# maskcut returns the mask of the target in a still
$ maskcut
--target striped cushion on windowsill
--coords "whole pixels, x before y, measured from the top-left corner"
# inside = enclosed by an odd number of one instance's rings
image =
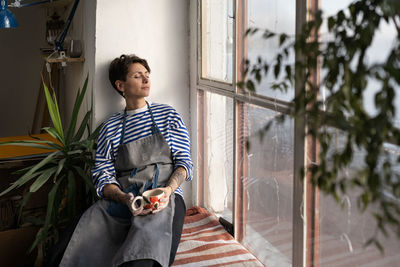
[[[216,217],[205,209],[196,206],[187,210],[181,240],[173,266],[247,266],[265,266],[256,259],[257,258],[238,242],[225,230]]]

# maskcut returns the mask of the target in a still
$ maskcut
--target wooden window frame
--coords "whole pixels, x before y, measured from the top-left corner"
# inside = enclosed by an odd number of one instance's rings
[[[244,135],[240,132],[245,128],[246,114],[245,103],[251,104],[289,115],[292,109],[292,103],[253,93],[244,94],[237,89],[235,82],[242,79],[240,68],[243,59],[247,52],[247,41],[241,42],[237,40],[244,40],[243,35],[246,29],[248,0],[233,0],[234,22],[234,41],[232,54],[234,66],[233,70],[232,83],[226,83],[215,80],[202,78],[203,67],[202,48],[202,23],[196,23],[196,48],[196,77],[197,115],[198,122],[197,126],[197,150],[198,166],[197,203],[204,206],[204,185],[208,180],[204,176],[207,162],[204,160],[207,148],[203,141],[205,137],[207,117],[205,117],[207,104],[205,96],[206,92],[223,95],[233,99],[234,129],[233,133],[234,147],[234,154],[233,171],[234,175],[233,196],[234,202],[232,214],[235,238],[240,242],[245,236],[246,208],[246,197],[244,185],[241,181],[241,177],[246,177],[247,169],[247,162],[238,163],[246,153],[244,144],[236,137]],[[318,212],[319,198],[318,191],[313,188],[308,180],[300,178],[300,170],[311,162],[317,161],[318,144],[314,140],[305,137],[306,128],[305,127],[304,118],[295,118],[293,182],[292,260],[293,266],[318,266]],[[318,8],[319,0],[296,0],[296,35],[300,32],[302,25],[311,17],[307,10]],[[197,0],[196,21],[204,22],[202,0]],[[295,84],[295,95],[300,91],[303,85]],[[305,174],[308,179],[309,174]]]

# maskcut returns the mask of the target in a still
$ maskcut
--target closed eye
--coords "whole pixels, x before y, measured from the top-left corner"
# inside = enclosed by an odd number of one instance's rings
[[[151,76],[147,73],[143,74],[145,75],[137,74],[136,73],[133,77],[136,79],[140,79],[144,77],[144,78],[149,79],[150,77]]]

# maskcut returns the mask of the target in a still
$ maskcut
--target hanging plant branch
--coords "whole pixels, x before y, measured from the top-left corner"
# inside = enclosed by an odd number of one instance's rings
[[[362,211],[366,210],[371,204],[377,204],[380,208],[373,214],[377,222],[378,230],[369,241],[380,247],[377,237],[378,233],[388,234],[388,228],[393,229],[400,239],[400,174],[395,172],[395,167],[400,161],[399,154],[394,162],[385,148],[388,143],[400,147],[400,130],[394,126],[395,114],[395,106],[394,99],[400,87],[400,32],[399,24],[400,4],[394,0],[367,0],[356,1],[334,15],[324,19],[321,12],[314,13],[313,20],[307,22],[298,36],[293,37],[286,34],[251,28],[247,30],[246,35],[251,36],[261,32],[264,39],[276,39],[280,47],[271,61],[259,56],[256,62],[245,61],[243,74],[246,78],[237,85],[254,92],[263,79],[271,73],[275,79],[270,88],[277,90],[286,91],[296,86],[300,88],[293,101],[293,117],[305,118],[307,135],[315,137],[320,146],[319,163],[307,167],[311,175],[311,182],[322,191],[338,200],[351,189],[358,189],[357,203]],[[385,23],[397,29],[397,35],[385,61],[372,64],[368,62],[367,53],[380,26]],[[376,112],[372,115],[365,110],[364,93],[373,81],[378,89],[374,101]],[[360,150],[363,154],[362,162],[357,170],[346,177],[340,175],[351,164],[354,157]],[[334,134],[331,127],[339,129],[343,134],[342,147],[338,148],[332,145]],[[327,23],[328,33],[325,39],[318,35],[323,22]],[[292,64],[285,63],[294,52],[297,60]],[[319,94],[321,87],[327,92],[326,98],[322,100]],[[316,78],[316,70],[323,72],[319,84]]]

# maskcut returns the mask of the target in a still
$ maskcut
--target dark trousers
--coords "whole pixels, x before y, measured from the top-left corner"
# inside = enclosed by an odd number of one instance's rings
[[[175,208],[172,226],[172,244],[171,248],[169,266],[171,266],[174,261],[179,244],[182,232],[183,225],[186,211],[186,207],[182,196],[175,194]],[[50,253],[50,258],[47,266],[58,266],[61,261],[62,257],[76,226],[78,223],[80,218],[78,216],[74,221],[65,231],[60,237],[59,241],[54,247]],[[156,262],[149,259],[144,259],[125,263],[120,266],[123,267],[131,267],[138,266],[142,267],[153,266],[161,266]]]

